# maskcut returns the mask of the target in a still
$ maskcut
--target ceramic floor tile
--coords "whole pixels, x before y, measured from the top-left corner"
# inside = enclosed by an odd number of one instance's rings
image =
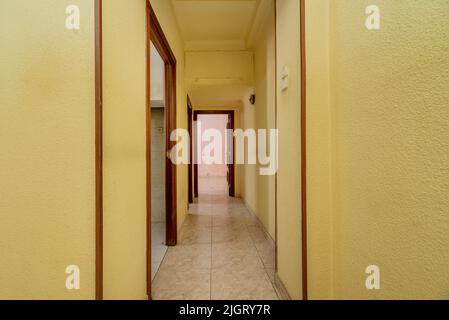
[[[188,245],[172,247],[168,250],[163,261],[162,266],[165,268],[177,268],[178,270],[201,269],[210,269],[211,265],[211,245],[207,244],[199,244],[195,245]]]
[[[232,251],[251,251],[255,253],[258,253],[254,245],[255,244],[250,241],[246,242],[238,242],[218,243],[213,243],[212,246],[212,251],[218,251],[220,252],[225,251],[223,252]]]
[[[275,268],[267,268],[265,269],[269,278],[273,285],[274,285],[275,281]]]
[[[213,228],[212,237],[212,242],[215,243],[238,242],[251,242],[252,240],[249,234],[246,229],[244,229],[238,228],[234,229],[230,227],[215,227]]]
[[[165,223],[161,223],[153,222],[151,225],[152,231],[151,235],[152,239],[151,246],[152,246],[151,250],[152,272],[152,276],[153,278],[159,268],[168,248],[165,244]]]
[[[212,213],[212,205],[199,203],[195,203],[197,204],[190,204],[189,209],[189,213],[192,214],[197,215],[201,215],[210,216]]]
[[[209,178],[203,181],[202,192],[207,193],[195,199],[195,203],[189,206],[189,212],[179,234],[177,246],[169,248],[155,276],[153,284],[153,298],[165,300],[177,299],[182,300],[207,300],[211,298],[221,300],[270,300],[279,298],[273,286],[274,276],[274,243],[265,233],[258,220],[246,207],[240,199],[227,197],[225,188],[213,185],[213,179]],[[158,266],[154,265],[153,274]]]
[[[211,227],[194,226],[186,226],[182,228],[179,236],[178,243],[180,245],[205,244],[212,242]]]
[[[251,214],[251,215],[246,216],[244,217],[244,221],[247,226],[260,226],[260,224],[259,220],[255,216]]]
[[[212,251],[212,269],[226,269],[230,271],[235,270],[239,270],[247,268],[254,268],[263,269],[264,267],[259,255],[255,252],[254,248],[244,249],[233,248],[226,244],[214,244]]]
[[[180,271],[176,268],[160,268],[154,280],[152,288],[152,296],[154,300],[210,300],[210,270],[194,269]]]
[[[248,268],[238,271],[230,271],[226,268],[212,269],[211,296],[213,300],[277,300],[278,298],[277,294],[264,269],[260,269],[256,268],[252,269]]]
[[[254,244],[265,267],[268,268],[274,268],[275,266],[275,247],[274,242],[270,239],[265,239],[267,240],[259,241],[255,241]]]
[[[183,227],[190,226],[196,226],[211,227],[212,225],[212,216],[208,215],[188,214],[184,222]]]
[[[246,226],[245,221],[242,217],[236,216],[214,216],[212,219],[212,226],[215,227],[223,226],[240,227],[246,229]]]
[[[275,256],[274,252],[270,251],[263,251],[258,253],[266,269],[267,268],[274,268],[275,266]]]
[[[153,281],[161,265],[161,262],[155,262],[157,263],[152,263],[151,269],[151,273],[152,279]]]
[[[251,237],[254,241],[264,241],[269,240],[269,237],[265,231],[259,226],[254,226],[254,225],[252,226],[247,226],[248,231]]]

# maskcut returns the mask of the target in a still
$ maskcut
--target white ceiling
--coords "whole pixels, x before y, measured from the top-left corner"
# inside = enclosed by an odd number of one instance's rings
[[[181,33],[185,42],[186,49],[188,50],[227,49],[245,49],[248,38],[250,36],[261,0],[172,0],[174,9]]]

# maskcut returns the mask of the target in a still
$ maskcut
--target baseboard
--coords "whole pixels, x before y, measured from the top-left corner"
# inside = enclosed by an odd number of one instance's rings
[[[274,276],[274,284],[280,299],[283,300],[292,300],[284,284],[278,275],[277,271]]]
[[[270,234],[263,224],[258,216],[251,208],[247,202],[245,198],[242,197],[241,199],[243,202],[247,210],[256,218],[258,223],[269,239],[275,244],[275,241]]]

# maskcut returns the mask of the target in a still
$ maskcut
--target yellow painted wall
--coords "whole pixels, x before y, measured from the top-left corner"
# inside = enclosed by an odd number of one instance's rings
[[[335,296],[339,298],[448,298],[449,274],[447,249],[449,245],[449,144],[449,92],[447,86],[449,82],[449,41],[448,16],[449,4],[445,1],[344,1],[332,2],[331,46],[332,132],[332,161],[335,219]],[[363,12],[368,4],[379,4],[381,11],[381,30],[370,32],[364,26],[365,16]],[[369,291],[365,289],[365,267],[372,263],[381,267],[381,291]]]
[[[109,0],[103,2],[103,67],[104,109],[103,113],[104,131],[104,299],[146,299],[146,129],[145,113],[146,107],[146,23],[145,0],[131,1]]]
[[[145,128],[146,82],[146,17],[145,0],[134,1],[108,0],[103,3],[104,97],[104,237],[105,244],[104,273],[104,294],[106,299],[146,299],[146,166]],[[187,112],[183,73],[184,67],[183,45],[173,19],[170,2],[156,0],[151,3],[177,60],[177,128],[187,128]],[[179,166],[177,171],[178,187],[178,227],[181,227],[187,211],[187,166]]]
[[[94,30],[93,1],[85,0],[72,1],[58,0],[27,1],[23,0],[2,0],[0,7],[0,195],[0,299],[91,299],[95,297],[95,178],[94,174],[95,152]],[[65,29],[65,9],[68,4],[78,4],[81,11],[81,29],[76,31]],[[78,265],[81,270],[81,291],[68,291],[65,287],[66,276],[65,272],[67,265]]]
[[[253,52],[249,51],[194,51],[190,52],[186,52],[186,80],[188,84],[224,84],[253,84],[254,78],[254,71]]]
[[[277,20],[277,78],[280,79],[284,66],[288,66],[289,72],[290,86],[288,90],[283,92],[280,86],[280,81],[277,82],[277,124],[279,131],[279,166],[277,184],[277,233],[278,263],[278,275],[293,299],[302,299],[301,236],[301,180],[300,133],[300,113],[301,109],[300,90],[301,86],[300,73],[300,11],[299,0],[277,0]]]
[[[331,1],[330,5],[329,46],[330,58],[326,57],[326,44],[316,39],[308,40],[309,66],[316,78],[309,83],[309,136],[309,222],[309,268],[318,267],[318,262],[328,263],[328,221],[332,221],[331,230],[333,255],[332,259],[333,297],[340,299],[431,299],[448,297],[449,271],[449,258],[446,253],[449,245],[448,193],[449,185],[449,119],[447,109],[449,102],[449,74],[447,14],[449,7],[446,1]],[[320,143],[327,144],[329,129],[331,134],[330,162],[331,174],[331,219],[325,214],[327,203],[318,192],[329,188],[323,173],[318,174],[318,167],[327,168],[327,162],[319,159],[328,153],[323,146],[313,145]],[[381,9],[381,31],[368,31],[365,27],[365,7],[376,3]],[[381,275],[381,290],[367,290],[365,268],[372,264],[380,266]],[[330,126],[326,117],[326,99],[318,96],[318,85],[326,87],[326,60],[330,61],[329,81],[330,85]],[[323,19],[326,8],[323,3],[308,0],[310,19]],[[316,291],[327,288],[317,284],[324,278],[310,269],[312,297],[325,297]],[[310,20],[307,35],[325,38],[327,31]],[[323,283],[328,283],[329,275],[325,275]],[[321,269],[324,274],[327,267]]]
[[[246,164],[242,166],[242,180],[241,184],[242,188],[242,198],[248,208],[257,216],[258,216],[257,212],[259,195],[258,192],[258,165]],[[253,89],[249,89],[243,100],[243,111],[241,115],[241,119],[243,128],[241,128],[245,130],[250,128],[257,129],[256,114],[256,106],[250,104],[249,99],[250,95],[256,91]]]
[[[330,103],[330,73],[329,30],[330,25],[329,0],[308,0],[306,4],[306,37],[307,59],[307,149],[308,224],[308,293],[310,299],[331,299],[333,294],[332,281],[332,242],[331,180],[330,129],[331,114]]]
[[[243,120],[244,129],[266,129],[267,131],[276,127],[275,118],[276,120],[275,75],[275,28],[274,1],[270,1],[267,11],[263,18],[263,27],[258,34],[254,50],[254,90],[250,92],[244,97]],[[243,165],[244,186],[242,192],[242,196],[252,212],[256,214],[265,228],[273,239],[275,238],[275,175],[269,176],[260,176],[259,171],[260,165]],[[256,95],[256,102],[254,106],[249,103],[249,96],[253,91]]]

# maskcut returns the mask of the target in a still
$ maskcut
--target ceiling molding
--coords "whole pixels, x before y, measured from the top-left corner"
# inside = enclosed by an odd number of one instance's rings
[[[256,12],[250,30],[246,39],[245,47],[250,48],[254,48],[256,42],[259,37],[262,30],[267,17],[274,5],[273,0],[259,0]]]
[[[246,49],[245,40],[223,40],[211,41],[206,40],[202,41],[185,41],[185,51],[240,51]]]

